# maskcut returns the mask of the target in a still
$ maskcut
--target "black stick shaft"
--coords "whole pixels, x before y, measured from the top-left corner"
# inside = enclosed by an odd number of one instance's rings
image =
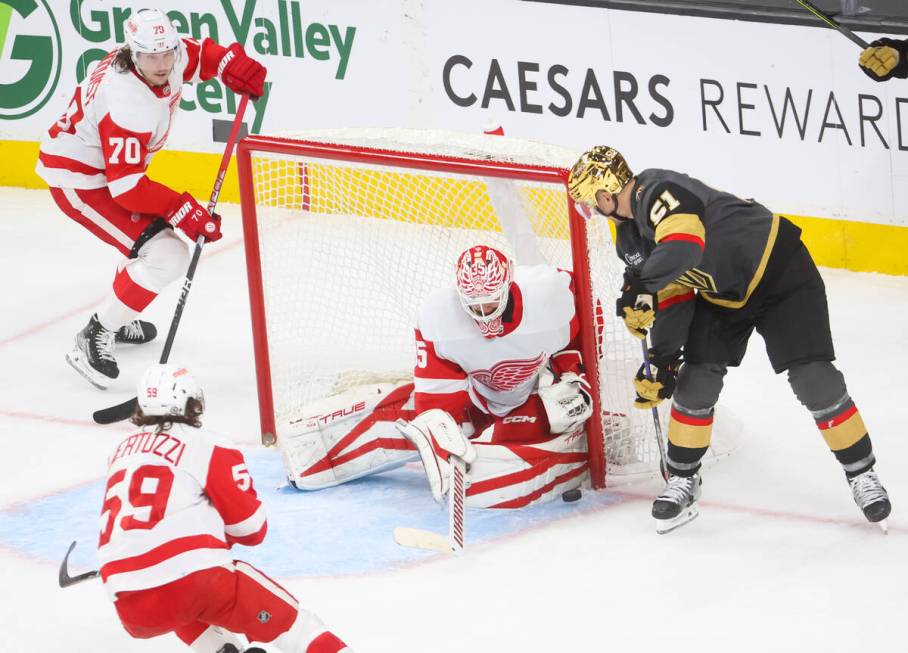
[[[799,4],[829,26],[838,31],[863,49],[867,48],[869,44],[849,29],[839,23],[814,5],[808,0],[794,0]]]

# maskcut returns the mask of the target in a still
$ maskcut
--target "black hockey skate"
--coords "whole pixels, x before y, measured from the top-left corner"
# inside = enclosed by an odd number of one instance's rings
[[[891,504],[886,489],[882,486],[876,473],[871,469],[861,474],[849,479],[849,482],[855,502],[862,511],[868,522],[878,523],[884,532],[889,532],[885,521],[891,511]]]
[[[115,342],[125,344],[144,344],[153,340],[157,334],[157,329],[152,323],[140,320],[135,320],[122,327],[116,333]]]
[[[671,532],[696,518],[698,514],[696,503],[700,496],[702,481],[698,473],[690,477],[670,476],[666,487],[662,493],[654,502],[652,509],[652,515],[656,521],[656,531],[660,534]]]
[[[104,328],[98,320],[95,314],[90,319],[88,325],[75,336],[75,348],[66,355],[67,362],[93,385],[103,390],[107,389],[110,385],[119,375],[119,370],[114,355],[115,332]]]

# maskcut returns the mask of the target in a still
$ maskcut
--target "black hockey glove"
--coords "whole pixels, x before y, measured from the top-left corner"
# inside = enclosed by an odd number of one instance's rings
[[[665,361],[657,362],[653,360],[653,350],[649,351],[650,362],[649,366],[651,378],[647,377],[646,364],[641,365],[633,381],[637,396],[634,403],[635,408],[648,409],[659,405],[663,400],[671,397],[675,389],[676,381],[682,362],[680,352]]]
[[[640,281],[638,269],[629,267],[625,269],[623,285],[621,289],[622,295],[617,299],[616,312],[617,316],[622,318],[627,329],[635,338],[644,339],[655,320],[657,307],[656,294],[646,289]]]
[[[873,42],[860,54],[859,65],[863,72],[876,81],[885,81],[893,77],[902,78],[908,78],[908,41],[901,41],[888,38],[882,38]]]

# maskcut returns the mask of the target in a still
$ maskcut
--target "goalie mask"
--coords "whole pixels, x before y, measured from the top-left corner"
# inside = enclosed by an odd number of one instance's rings
[[[502,252],[484,245],[477,245],[463,252],[458,259],[456,270],[457,290],[462,306],[467,313],[478,325],[484,336],[493,337],[500,334],[504,329],[501,317],[507,307],[512,276],[512,263]]]
[[[130,50],[132,60],[137,69],[141,69],[138,58],[141,53],[150,55],[174,51],[174,63],[179,61],[181,51],[179,47],[180,37],[169,18],[161,11],[157,9],[140,9],[132,14],[125,22],[125,40]]]
[[[570,173],[568,182],[570,195],[578,203],[593,207],[597,206],[596,192],[600,190],[606,191],[613,195],[617,195],[632,178],[633,174],[624,158],[619,151],[608,146],[596,146],[583,154],[574,165]]]
[[[190,398],[199,401],[204,411],[204,396],[201,388],[193,376],[184,368],[167,364],[149,367],[138,382],[137,393],[138,404],[145,416],[187,416],[187,403]]]

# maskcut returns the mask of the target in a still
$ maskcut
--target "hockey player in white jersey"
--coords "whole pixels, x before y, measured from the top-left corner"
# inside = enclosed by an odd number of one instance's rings
[[[427,474],[434,498],[441,502],[448,491],[449,457],[454,451],[471,464],[466,503],[471,507],[516,508],[551,499],[580,486],[589,471],[584,424],[592,412],[590,393],[575,343],[579,328],[571,273],[548,265],[516,266],[501,251],[479,244],[460,254],[456,266],[456,282],[435,291],[424,300],[417,314],[415,383],[375,388],[373,392],[339,397],[325,404],[300,426],[299,433],[280,441],[291,482],[301,489],[317,489],[394,467],[412,459],[415,446]],[[448,436],[440,442],[434,436],[443,432]]]
[[[132,421],[142,429],[122,440],[108,458],[108,474],[101,514],[98,553],[101,579],[126,631],[135,638],[149,638],[173,632],[194,651],[202,653],[234,653],[244,645],[235,634],[241,634],[251,642],[269,643],[269,650],[287,653],[337,653],[351,650],[313,614],[300,607],[292,595],[252,565],[233,559],[230,548],[235,544],[254,546],[263,542],[267,529],[266,516],[241,452],[230,443],[201,429],[199,420],[205,408],[202,390],[188,370],[172,365],[154,365],[145,372],[137,387],[138,407]]]
[[[201,41],[180,36],[164,13],[156,9],[141,9],[125,21],[126,44],[110,52],[76,89],[65,112],[43,136],[36,171],[50,186],[51,195],[63,213],[127,257],[119,264],[108,299],[76,336],[76,347],[66,356],[69,363],[92,384],[105,390],[119,374],[114,352],[115,342],[138,344],[150,341],[157,334],[154,325],[136,318],[168,284],[185,272],[189,259],[187,246],[173,231],[177,227],[193,240],[203,235],[208,242],[221,238],[219,219],[187,193],[172,189],[148,178],[145,171],[155,153],[164,148],[180,103],[183,84],[219,77],[233,92],[262,96],[267,69],[247,55],[237,42],[226,48],[207,38]]]

